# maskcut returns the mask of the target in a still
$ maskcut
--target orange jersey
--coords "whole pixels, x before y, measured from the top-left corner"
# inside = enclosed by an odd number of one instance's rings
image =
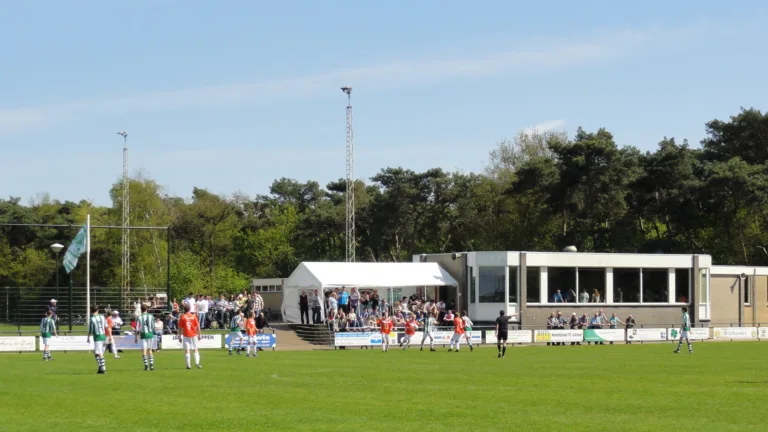
[[[455,333],[459,334],[463,334],[465,333],[463,320],[459,317],[454,318],[454,329]]]
[[[257,333],[256,322],[255,324],[255,319],[251,318],[246,321],[245,330],[246,328],[246,334],[249,336],[253,336]]]
[[[405,333],[409,335],[413,335],[416,331],[418,324],[416,321],[407,321],[405,325]]]
[[[377,326],[378,324],[380,328],[380,332],[383,334],[389,334],[394,326],[394,325],[393,321],[389,318],[384,318],[386,319],[381,319],[377,321]]]
[[[197,316],[191,313],[185,313],[180,317],[179,322],[179,326],[182,330],[184,338],[185,337],[191,338],[196,336],[199,330],[199,324]]]
[[[113,321],[111,317],[107,317],[106,320],[106,327],[105,332],[107,336],[112,336],[112,333]]]

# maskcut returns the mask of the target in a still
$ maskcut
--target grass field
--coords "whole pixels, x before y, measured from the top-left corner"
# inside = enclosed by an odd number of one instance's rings
[[[672,344],[510,348],[505,359],[497,359],[495,347],[457,353],[439,352],[361,350],[290,352],[262,352],[258,358],[228,357],[225,350],[201,351],[204,370],[186,370],[182,351],[164,351],[156,354],[156,371],[144,373],[140,353],[127,351],[119,361],[107,356],[108,375],[96,375],[96,361],[87,353],[54,353],[55,362],[42,362],[40,354],[0,354],[0,431],[77,431],[99,429],[111,431],[240,430],[309,431],[612,431],[768,431],[768,366],[768,343],[696,343],[694,354],[672,355]]]

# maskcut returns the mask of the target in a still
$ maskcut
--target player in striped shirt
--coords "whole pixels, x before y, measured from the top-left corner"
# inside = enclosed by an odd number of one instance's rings
[[[50,349],[49,345],[51,336],[58,336],[57,334],[55,322],[52,317],[52,311],[48,310],[45,317],[41,320],[40,335],[42,339],[43,349],[43,361],[53,360],[50,353]]]
[[[106,369],[104,355],[104,343],[106,340],[106,322],[103,316],[98,313],[98,306],[95,305],[90,308],[92,314],[89,321],[88,334],[86,343],[90,343],[91,336],[93,336],[94,344],[94,355],[98,365],[97,374],[106,374]]]
[[[144,302],[141,306],[142,313],[137,320],[136,332],[135,333],[135,342],[137,345],[140,338],[141,340],[144,368],[145,371],[154,370],[153,348],[153,344],[155,337],[155,320],[152,314],[148,313],[149,305]]]
[[[689,339],[690,323],[690,318],[688,312],[688,308],[684,306],[682,309],[682,325],[681,325],[679,342],[677,348],[673,353],[679,353],[684,339],[686,340],[689,352],[691,355],[693,352],[691,343]]]
[[[463,326],[465,330],[464,336],[467,343],[469,347],[471,353],[473,350],[473,345],[471,339],[471,335],[472,327],[473,323],[469,317],[466,311],[463,311],[461,318],[463,322]]]
[[[436,330],[436,322],[435,313],[431,312],[424,320],[424,333],[421,345],[420,351],[423,351],[425,341],[428,337],[430,340],[430,351],[435,352],[434,345],[434,333]]]
[[[235,345],[235,339],[237,338],[238,343],[237,348],[237,354],[240,355],[240,345],[242,344],[243,340],[241,331],[244,324],[243,313],[242,309],[239,309],[236,313],[231,320],[230,325],[231,337],[229,347],[229,355],[232,355],[232,350]]]

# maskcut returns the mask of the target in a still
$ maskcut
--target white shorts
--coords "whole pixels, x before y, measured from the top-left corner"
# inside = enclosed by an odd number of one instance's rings
[[[98,355],[102,355],[104,352],[104,341],[95,341],[93,342],[94,350],[94,354]]]
[[[465,339],[470,340],[471,340],[471,331],[466,331],[464,334]]]
[[[44,346],[49,345],[50,341],[50,338],[42,338],[42,346]]]
[[[197,338],[195,337],[183,337],[183,346],[185,350],[197,350]]]
[[[141,343],[142,349],[146,350],[150,350],[153,349],[154,338],[152,339],[141,339]]]
[[[462,335],[454,332],[453,336],[452,334],[451,342],[459,344],[458,343],[460,342],[461,338]]]
[[[406,343],[411,341],[412,335],[406,334],[405,334],[402,340],[402,343]]]
[[[689,337],[689,331],[682,331],[680,335],[680,339],[688,339]]]
[[[380,333],[382,338],[382,344],[390,345],[389,344],[389,334],[384,334]]]
[[[428,338],[432,341],[434,341],[434,332],[432,331],[428,331],[423,334],[423,341],[424,341]]]

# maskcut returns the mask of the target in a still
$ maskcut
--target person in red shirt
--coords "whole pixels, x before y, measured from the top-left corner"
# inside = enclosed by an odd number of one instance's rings
[[[191,370],[190,359],[190,350],[194,350],[195,361],[197,368],[202,369],[200,362],[200,357],[197,344],[201,337],[199,324],[197,316],[191,312],[191,305],[184,303],[184,309],[185,313],[179,318],[178,335],[181,342],[183,339],[183,345],[185,350],[186,368]]]
[[[454,333],[451,339],[450,343],[449,352],[453,351],[455,345],[455,351],[459,353],[459,348],[461,339],[465,332],[464,325],[464,321],[460,317],[456,316],[453,320],[454,328]]]
[[[408,319],[405,323],[405,335],[400,345],[404,351],[409,347],[412,337],[415,333],[418,327],[418,323],[415,319],[415,315],[411,314]]]
[[[246,350],[247,354],[247,358],[251,356],[251,349],[253,352],[253,357],[258,356],[256,346],[256,340],[257,328],[255,318],[254,319],[255,314],[253,311],[249,311],[245,326],[247,338],[247,346]]]
[[[379,327],[382,338],[382,351],[387,353],[389,346],[389,335],[393,328],[394,324],[392,320],[389,316],[388,312],[385,311],[383,317],[376,322]]]
[[[105,332],[107,336],[108,348],[111,353],[113,353],[115,359],[119,359],[121,358],[118,354],[118,352],[113,335],[112,330],[114,324],[113,320],[111,316],[107,315],[106,322],[106,327]]]

